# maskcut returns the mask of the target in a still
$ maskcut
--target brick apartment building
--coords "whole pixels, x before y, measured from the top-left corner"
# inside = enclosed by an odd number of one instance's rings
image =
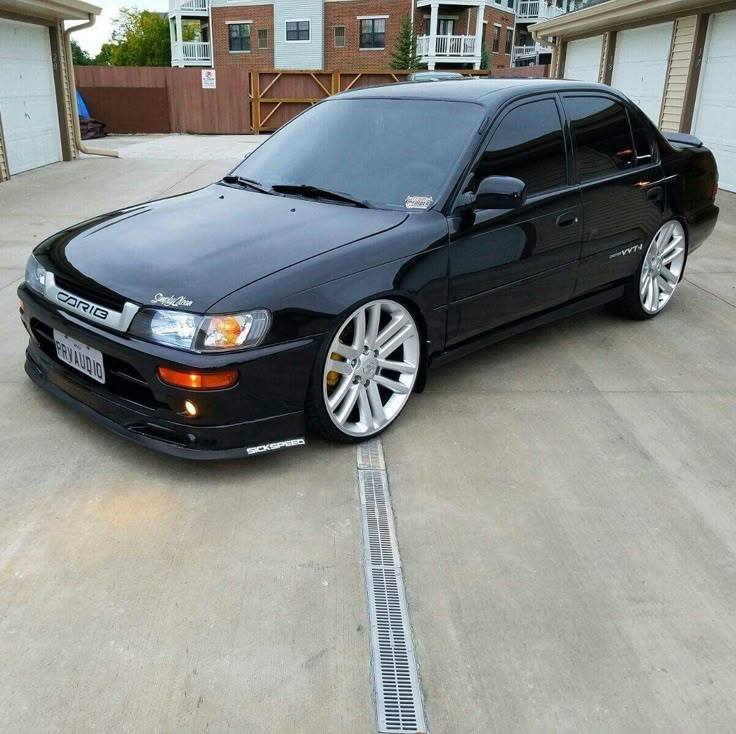
[[[516,0],[353,0],[170,0],[170,20],[173,66],[223,67],[232,66],[261,70],[272,69],[384,70],[388,68],[397,42],[402,19],[413,12],[419,54],[428,68],[480,68],[482,45],[487,47],[489,68],[506,68],[511,65],[514,37]],[[183,41],[182,27],[188,24],[195,26],[195,41]]]

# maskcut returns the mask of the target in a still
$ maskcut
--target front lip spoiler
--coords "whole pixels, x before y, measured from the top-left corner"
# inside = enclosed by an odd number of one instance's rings
[[[62,389],[46,379],[31,357],[27,353],[24,370],[33,383],[68,406],[119,436],[154,451],[179,458],[194,460],[223,460],[249,458],[257,454],[249,453],[248,449],[254,447],[248,446],[225,449],[209,449],[187,448],[134,431],[108,418],[67,393]],[[262,419],[263,423],[280,418],[301,417],[301,413]],[[282,447],[269,449],[267,453],[292,447],[286,445]]]

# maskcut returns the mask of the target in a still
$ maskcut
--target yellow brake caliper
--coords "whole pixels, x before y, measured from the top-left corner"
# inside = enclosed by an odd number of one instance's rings
[[[329,387],[333,387],[337,385],[340,377],[340,373],[333,371],[329,371],[326,377],[326,382]],[[342,357],[338,354],[333,352],[330,356],[332,360],[339,361],[344,361]]]

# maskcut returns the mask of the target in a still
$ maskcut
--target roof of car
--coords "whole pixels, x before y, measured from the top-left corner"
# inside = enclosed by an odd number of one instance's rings
[[[367,87],[351,90],[338,95],[343,98],[399,98],[473,102],[485,104],[496,102],[492,95],[498,95],[506,98],[531,92],[589,90],[597,89],[611,91],[611,87],[596,83],[551,79],[526,79],[514,78],[482,79],[468,79],[410,82]]]

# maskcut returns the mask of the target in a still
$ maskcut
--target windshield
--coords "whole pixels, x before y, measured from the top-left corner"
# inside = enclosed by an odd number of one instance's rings
[[[483,109],[476,104],[424,100],[371,99],[335,99],[317,105],[295,119],[260,146],[240,164],[232,174],[260,182],[265,187],[280,185],[306,185],[343,193],[375,206],[413,210],[430,208],[445,186],[453,168],[483,116]]]

